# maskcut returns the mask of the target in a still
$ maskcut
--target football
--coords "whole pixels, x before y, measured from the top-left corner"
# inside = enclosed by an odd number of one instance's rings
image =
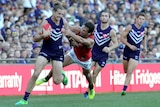
[[[43,25],[44,30],[51,30],[52,28],[50,24],[48,23],[47,23]],[[46,40],[50,38],[49,34],[46,38],[43,38]]]

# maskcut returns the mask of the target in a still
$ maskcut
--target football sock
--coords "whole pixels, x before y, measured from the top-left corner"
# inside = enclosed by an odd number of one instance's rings
[[[29,97],[30,93],[26,92],[25,93],[25,94],[23,98],[26,102],[27,101]]]
[[[89,88],[90,90],[93,89],[93,84],[90,85],[89,83]]]
[[[65,76],[66,75],[62,74],[63,78],[65,78]]]
[[[124,85],[123,90],[123,91],[127,91],[126,90],[128,86]]]
[[[47,75],[45,78],[45,79],[47,82],[50,78],[51,77]]]

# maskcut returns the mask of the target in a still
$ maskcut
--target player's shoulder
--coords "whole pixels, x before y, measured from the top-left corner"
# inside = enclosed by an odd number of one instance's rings
[[[113,35],[116,35],[116,30],[113,28],[111,28],[110,33],[111,37]]]
[[[66,19],[62,17],[61,20],[64,22],[62,23],[67,23],[67,20]]]
[[[110,33],[116,33],[116,30],[113,28],[111,28]]]
[[[95,29],[99,28],[101,24],[102,23],[97,23],[93,26],[95,26]]]
[[[126,31],[130,31],[132,28],[132,24],[130,24],[126,26],[125,29]]]

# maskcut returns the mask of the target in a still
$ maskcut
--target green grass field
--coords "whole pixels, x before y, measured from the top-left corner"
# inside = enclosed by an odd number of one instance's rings
[[[79,94],[77,95],[49,95],[37,96],[33,96],[31,95],[29,99],[29,104],[24,106],[25,107],[160,107],[160,92],[142,92],[140,93],[127,93],[127,95],[125,96],[121,96],[120,93],[110,93],[96,94],[96,97],[92,100],[86,99],[82,97],[84,96]],[[14,103],[18,101],[18,100],[22,98],[22,96],[9,96],[11,97],[5,96],[1,96],[0,99],[0,107],[15,107]]]

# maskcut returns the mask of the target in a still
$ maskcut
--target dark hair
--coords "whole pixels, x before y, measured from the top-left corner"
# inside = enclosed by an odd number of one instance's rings
[[[93,32],[95,27],[93,23],[88,21],[89,22],[84,23],[85,26],[89,29],[88,32],[89,33]]]
[[[63,6],[58,3],[55,3],[53,9],[53,11],[57,11],[58,9],[63,10],[65,8]]]
[[[107,9],[102,10],[100,13],[100,17],[103,12],[105,13],[109,13],[109,10]]]
[[[137,14],[137,18],[140,16],[144,16],[145,18],[145,11],[142,11]]]
[[[10,30],[11,30],[8,26],[5,30],[5,31]]]

